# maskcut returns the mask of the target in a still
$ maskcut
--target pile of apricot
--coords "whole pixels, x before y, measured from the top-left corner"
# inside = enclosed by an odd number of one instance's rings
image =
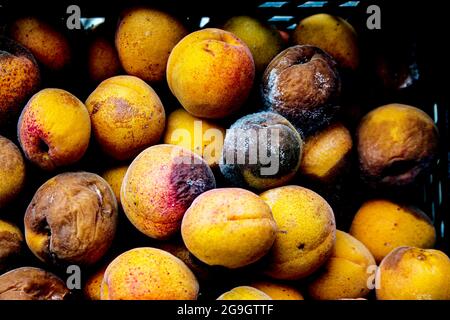
[[[108,24],[83,32],[84,50],[73,46],[71,33],[52,21],[34,17],[19,17],[7,25],[0,39],[0,299],[178,299],[268,300],[339,299],[450,299],[450,261],[444,252],[435,249],[437,233],[429,213],[394,195],[416,188],[436,164],[439,140],[437,128],[430,116],[418,106],[395,103],[360,110],[360,115],[351,119],[342,96],[347,87],[343,73],[354,75],[361,67],[357,33],[346,20],[324,13],[304,18],[290,35],[253,17],[239,16],[195,30],[189,29],[186,19],[154,8],[132,7],[122,12],[112,33]],[[73,288],[66,282],[68,266],[79,266],[82,289]],[[59,80],[72,78],[83,79],[82,84]]]

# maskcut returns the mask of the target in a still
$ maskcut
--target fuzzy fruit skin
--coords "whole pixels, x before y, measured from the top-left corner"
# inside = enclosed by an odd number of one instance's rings
[[[8,203],[16,198],[22,189],[25,181],[26,171],[24,159],[18,147],[10,140],[4,137],[0,136],[0,208],[4,207]]]
[[[9,267],[11,262],[18,258],[22,251],[24,242],[24,237],[20,229],[16,226],[6,221],[0,220],[0,272],[2,272]]]
[[[351,135],[347,128],[340,123],[336,123],[307,138],[304,145],[303,152],[299,173],[306,176],[310,179],[324,183],[332,181],[336,177],[341,174],[348,164],[353,144]]]
[[[223,118],[238,110],[248,97],[253,84],[255,70],[253,58],[250,51],[246,45],[232,33],[220,29],[208,28],[191,33],[183,38],[175,47],[170,55],[167,65],[167,81],[170,89],[184,108],[194,116],[205,118]]]
[[[207,120],[192,116],[185,110],[181,108],[172,112],[168,117],[166,129],[163,140],[165,144],[171,144],[184,147],[201,156],[202,156],[211,168],[217,168],[219,162],[223,146],[223,142],[225,135],[225,129],[219,125]],[[201,131],[197,129],[199,132],[196,131],[195,122],[201,121]],[[189,139],[181,138],[178,134],[189,133]],[[211,153],[208,151],[211,150],[217,150],[217,152]],[[197,136],[201,134],[201,138]],[[177,131],[181,129],[182,131]]]
[[[0,300],[64,300],[70,298],[70,292],[63,281],[53,274],[42,269],[31,267],[21,267],[0,275]]]
[[[248,265],[258,260],[268,252],[274,241],[277,227],[267,204],[255,194],[244,189],[236,188],[222,188],[208,191],[196,198],[185,214],[182,223],[181,231],[184,243],[190,252],[201,261],[212,266],[222,266],[233,269]]]
[[[262,272],[273,278],[283,280],[295,280],[303,278],[311,274],[324,264],[331,254],[335,241],[336,226],[333,211],[327,202],[319,195],[311,190],[298,186],[292,185],[271,189],[259,195],[270,207],[279,231],[272,247],[266,259],[267,264]]]
[[[88,72],[90,79],[93,83],[98,83],[111,77],[118,75],[121,69],[121,65],[115,48],[113,44],[109,42],[106,38],[100,37],[96,37],[90,44],[88,50]]]
[[[184,148],[171,145],[155,145],[145,150],[135,158],[129,167],[123,181],[121,189],[121,196],[122,206],[128,218],[137,229],[148,236],[157,239],[166,239],[178,232],[185,212],[197,196],[206,191],[215,188],[215,179],[211,170],[204,160],[197,155]]]
[[[347,233],[337,230],[336,233],[336,241],[330,257],[324,265],[322,269],[318,271],[313,280],[308,286],[308,293],[313,299],[324,300],[355,299],[365,297],[370,291],[368,286],[369,278],[372,274],[367,269],[372,266],[376,267],[375,260],[369,250],[359,241]]]
[[[17,20],[13,22],[10,28],[10,34],[11,38],[20,43],[31,51],[38,61],[47,68],[54,71],[58,71],[64,68],[70,63],[72,54],[69,43],[66,37],[60,32],[44,21],[34,17],[25,17]]]
[[[101,300],[101,287],[103,279],[106,269],[108,265],[105,265],[99,269],[95,272],[89,277],[84,285],[83,290],[83,296],[88,300]]]
[[[220,170],[224,177],[234,186],[253,189],[261,191],[287,184],[295,177],[301,162],[303,146],[303,140],[295,128],[287,119],[280,115],[272,112],[259,112],[244,116],[231,125],[225,137]],[[256,146],[258,154],[256,163],[250,161]],[[270,160],[269,164],[262,162],[261,154],[267,155]],[[241,155],[246,155],[245,163],[239,163],[234,159],[239,159]]]
[[[261,93],[264,106],[268,111],[279,113],[291,122],[305,137],[329,124],[339,108],[339,98],[341,90],[341,82],[335,61],[325,52],[319,48],[308,45],[296,45],[288,48],[279,53],[270,63],[263,74],[261,86]]]
[[[25,48],[14,41],[0,36],[0,132],[8,122],[16,121],[23,105],[30,96],[37,91],[40,83],[40,71],[36,61],[32,54]]]
[[[115,42],[118,53],[122,66],[128,74],[136,76],[150,83],[160,82],[165,78],[166,66],[169,55],[174,46],[187,34],[187,30],[178,20],[166,13],[153,9],[142,7],[137,7],[125,11],[116,31]]]
[[[256,72],[260,74],[262,73],[273,58],[275,56],[283,49],[283,41],[279,32],[274,28],[250,16],[236,16],[229,19],[224,25],[224,30],[228,31],[234,34],[246,44],[250,50],[254,59]]]
[[[146,148],[157,143],[161,137],[165,127],[165,111],[161,101],[155,91],[141,79],[133,76],[115,76],[104,81],[91,93],[86,101],[86,106],[89,112],[95,138],[104,152],[118,160],[126,160],[134,157]]]
[[[104,171],[101,175],[103,179],[108,182],[108,183],[113,191],[119,206],[121,205],[120,192],[121,186],[126,173],[129,166],[127,165],[123,165],[121,166],[113,167]]]
[[[412,184],[420,174],[427,171],[432,165],[437,156],[438,148],[438,130],[432,119],[423,111],[415,107],[402,104],[389,104],[376,108],[363,117],[357,129],[357,148],[362,178],[372,187],[396,187]]]
[[[272,298],[264,292],[252,287],[246,286],[242,286],[234,288],[233,289],[227,292],[226,292],[217,298],[217,300],[272,300]]]
[[[274,300],[304,300],[303,296],[297,289],[290,285],[282,283],[277,282],[263,281],[259,281],[251,284],[251,286],[265,293],[269,296]]]
[[[399,247],[384,258],[379,267],[377,273],[377,278],[379,285],[376,291],[377,300],[450,300],[450,259],[442,251],[430,249],[423,249],[411,247]]]
[[[375,258],[378,264],[390,252],[394,249],[401,246],[409,246],[423,248],[433,248],[436,240],[436,231],[430,219],[427,215],[417,208],[397,204],[388,200],[376,199],[365,202],[358,211],[355,216],[350,229],[350,234],[363,243],[368,248]]]
[[[338,63],[340,67],[355,70],[359,64],[359,50],[357,40],[357,35],[353,27],[346,21],[340,17],[327,14],[317,14],[308,17],[300,21],[293,34],[293,42],[297,44],[307,44],[317,46],[332,56]]]
[[[171,254],[162,250],[151,248],[137,248],[125,252],[112,261],[107,268],[105,272],[102,284],[101,297],[102,300],[196,300],[199,292],[199,286],[197,280],[194,275],[182,261]]]
[[[92,265],[101,259],[110,247],[115,234],[118,216],[117,202],[113,193],[106,181],[96,174],[85,172],[67,172],[56,176],[44,183],[37,191],[33,197],[25,213],[24,221],[26,242],[30,249],[37,258],[44,262],[58,266],[73,264],[84,266]]]
[[[69,92],[60,89],[48,88],[40,91],[31,98],[23,110],[18,123],[18,136],[20,144],[28,160],[44,170],[51,171],[58,167],[65,166],[75,163],[83,156],[87,149],[89,142],[91,130],[91,124],[87,110],[83,103]]]

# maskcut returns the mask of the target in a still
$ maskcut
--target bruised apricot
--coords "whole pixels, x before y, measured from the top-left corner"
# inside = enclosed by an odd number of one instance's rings
[[[18,115],[27,99],[37,90],[40,82],[40,71],[36,61],[32,54],[24,47],[12,40],[0,36],[0,126],[5,126],[8,122],[17,120]]]
[[[67,38],[58,30],[51,25],[44,21],[35,17],[24,17],[14,21],[10,27],[10,37],[20,43],[32,52],[32,53],[39,62],[47,68],[51,70],[60,70],[67,66],[70,62],[72,57],[71,49]]]
[[[23,110],[19,120],[17,129],[20,144],[27,158],[33,163],[42,169],[49,171],[54,170],[58,167],[66,166],[75,163],[80,160],[86,151],[89,143],[91,128],[91,124],[88,112],[85,106],[80,100],[70,93],[61,89],[48,88],[40,91],[31,98]]]
[[[203,157],[210,167],[215,168],[218,166],[220,159],[223,146],[223,142],[226,130],[219,125],[211,121],[199,118],[193,116],[183,109],[181,108],[172,112],[167,119],[167,124],[165,134],[163,139],[164,143],[182,146]]]
[[[140,7],[127,9],[123,14],[117,29],[115,39],[116,46],[122,66],[128,74],[136,76],[150,83],[160,82],[165,78],[166,66],[169,55],[174,46],[187,34],[187,31],[180,21],[174,17],[164,12],[150,8]]]
[[[245,116],[237,120],[227,131],[225,138],[220,169],[225,178],[234,186],[263,190],[283,185],[293,179],[299,167],[302,156],[303,142],[300,135],[290,122],[282,116],[272,112],[260,112]]]
[[[327,202],[319,195],[311,190],[298,186],[292,185],[271,189],[259,195],[271,208],[273,216],[278,227],[278,231],[273,245],[266,258],[262,272],[275,279],[292,280],[300,279],[310,275],[326,262],[331,254],[335,240],[336,227],[333,211]]]
[[[184,148],[171,145],[155,145],[145,150],[136,157],[129,167],[123,181],[121,189],[121,199],[123,208],[128,218],[135,227],[147,236],[158,239],[168,238],[179,230],[184,213],[198,195],[210,189],[215,188],[215,178],[210,168],[201,157]]]
[[[121,160],[131,159],[147,147],[157,143],[161,137],[165,126],[165,111],[160,99],[154,90],[142,80],[133,76],[115,76],[104,81],[91,93],[86,101],[86,106],[90,114],[94,136],[104,152],[116,159]]]
[[[446,254],[439,250],[415,248],[416,247],[399,247],[387,255],[381,263],[378,269],[376,277],[377,284],[376,295],[378,300],[450,300],[450,259]]]
[[[193,300],[197,299],[199,288],[198,283],[194,275],[182,261],[171,254],[162,250],[151,248],[137,248],[125,252],[113,260],[108,266],[105,272],[102,284],[101,295],[101,300]]]
[[[233,289],[227,292],[226,292],[217,298],[217,300],[272,300],[272,298],[264,292],[252,287],[248,286],[242,286],[234,288]]]
[[[48,263],[59,265],[73,264],[90,265],[102,258],[110,246],[114,237],[116,228],[118,211],[115,196],[106,181],[96,174],[85,172],[70,172],[57,175],[49,180],[40,187],[33,197],[25,213],[24,221],[26,242],[31,251],[41,260]]]
[[[70,298],[70,292],[63,281],[53,274],[42,269],[31,267],[21,267],[0,275],[0,300],[64,300]]]
[[[375,260],[369,250],[359,241],[347,233],[337,230],[336,233],[336,241],[330,257],[324,265],[313,277],[313,281],[308,284],[308,293],[312,298],[322,300],[355,299],[364,297],[370,292],[369,283],[370,285],[369,277],[371,277],[376,268]]]
[[[209,265],[223,266],[229,268],[239,268],[255,262],[264,256],[270,249],[274,241],[277,228],[268,205],[255,194],[244,189],[234,188],[222,188],[208,191],[197,197],[186,212],[182,222],[181,231],[184,243],[190,252],[200,260]]]
[[[350,234],[363,243],[373,255],[378,263],[390,252],[394,249],[401,246],[410,246],[422,248],[431,248],[435,245],[436,232],[431,220],[426,214],[419,209],[415,207],[398,204],[388,200],[378,199],[365,202],[357,212],[353,220],[350,230]]]
[[[192,115],[203,118],[223,118],[237,111],[246,100],[253,85],[255,68],[252,55],[246,44],[231,33],[220,29],[206,28],[192,33],[183,38],[174,48],[171,53],[167,65],[167,81],[170,89],[181,104]]]
[[[16,145],[8,139],[0,135],[0,209],[16,198],[23,187],[25,180],[25,163],[22,154]]]
[[[341,81],[335,62],[329,55],[319,48],[308,45],[297,45],[288,48],[281,52],[270,62],[263,75],[261,88],[263,102],[268,111],[277,112],[285,117],[306,136],[326,126],[334,117],[338,108],[338,100],[341,89]]]
[[[357,146],[360,168],[363,179],[370,185],[376,187],[387,187],[407,185],[415,181],[418,176],[430,168],[437,156],[438,146],[438,131],[432,119],[424,112],[418,108],[402,104],[389,104],[375,109],[370,112],[361,120],[357,132]]]

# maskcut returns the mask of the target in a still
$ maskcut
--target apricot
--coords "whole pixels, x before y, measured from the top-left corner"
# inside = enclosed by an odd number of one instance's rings
[[[359,52],[356,32],[352,25],[342,18],[337,16],[333,16],[328,14],[316,14],[301,20],[294,31],[292,38],[295,44],[306,44],[316,46],[330,54],[338,63],[340,67],[354,70],[359,66]]]
[[[181,104],[188,112],[195,116],[205,118],[223,118],[238,110],[247,99],[253,84],[255,69],[253,58],[249,48],[239,39],[231,33],[220,29],[208,28],[191,33],[183,38],[174,48],[169,57],[167,65],[167,81],[170,89]]]
[[[115,39],[115,43],[122,66],[128,74],[136,76],[150,83],[158,82],[162,81],[165,77],[166,66],[169,55],[174,46],[187,34],[187,31],[180,21],[168,14],[157,10],[143,7],[127,9],[123,14],[117,29]]]
[[[378,263],[390,252],[394,249],[401,246],[412,246],[422,248],[431,248],[435,245],[436,231],[429,217],[419,209],[414,207],[397,204],[388,200],[377,199],[365,202],[358,211],[353,220],[350,230],[350,234],[363,243],[373,255]]]
[[[257,261],[267,253],[273,244],[276,235],[277,227],[271,213],[269,206],[255,194],[244,189],[234,188],[222,188],[208,191],[197,197],[184,215],[181,228],[183,240],[189,251],[200,260],[209,265],[217,265],[233,269],[245,266]]]
[[[349,163],[353,143],[351,135],[347,128],[340,123],[336,123],[306,138],[303,150],[303,155],[300,166],[299,173],[313,180],[323,182],[329,182],[342,173]]]
[[[30,96],[37,91],[40,81],[40,71],[36,61],[32,54],[25,48],[14,41],[0,36],[0,127],[5,126],[8,122],[17,120],[16,118],[20,112],[23,105]]]
[[[102,284],[101,299],[104,300],[193,300],[197,299],[199,288],[198,283],[194,275],[182,261],[171,254],[162,250],[151,248],[137,248],[125,252],[112,261],[107,268],[105,272]]]
[[[377,299],[382,300],[450,300],[450,260],[446,254],[438,250],[428,249],[423,249],[412,247],[399,247],[387,255],[381,263],[378,269],[376,277],[378,284],[376,291]]]
[[[274,28],[253,17],[247,16],[236,16],[229,19],[224,25],[224,30],[231,32],[235,35],[247,45],[251,52],[254,60],[256,72],[258,73],[262,73],[273,58],[275,56],[283,49],[283,41],[279,32]]]
[[[84,285],[83,290],[83,295],[85,299],[90,300],[101,300],[101,287],[105,272],[108,265],[104,265],[104,266],[100,268],[92,274],[89,277]]]
[[[21,267],[0,275],[0,300],[64,300],[70,298],[70,292],[63,281],[53,274],[42,269],[31,267]]]
[[[314,279],[308,286],[308,293],[312,298],[320,300],[337,300],[345,298],[355,299],[364,297],[370,292],[369,285],[371,273],[369,267],[373,266],[376,268],[375,260],[369,250],[359,241],[347,233],[337,230],[336,233],[336,241],[330,257],[323,266],[323,270],[318,272]]]
[[[70,45],[66,37],[58,30],[46,22],[35,17],[26,17],[15,20],[10,27],[10,34],[11,38],[20,43],[27,48],[42,65],[51,70],[57,71],[62,69],[70,63],[72,56]]]
[[[271,189],[259,195],[270,207],[279,231],[276,236],[275,241],[267,257],[263,272],[273,278],[284,280],[297,280],[310,275],[326,262],[332,252],[335,241],[336,226],[333,211],[327,202],[319,195],[311,190],[298,186],[292,185]]]
[[[370,185],[387,187],[407,185],[415,181],[419,174],[430,168],[436,158],[438,149],[438,131],[433,121],[426,113],[419,109],[411,106],[400,104],[390,104],[374,109],[361,119],[357,133],[357,146],[360,168],[363,179]]]
[[[216,186],[214,176],[210,168],[201,157],[184,148],[171,145],[156,145],[145,150],[135,158],[129,167],[123,181],[121,189],[121,196],[122,206],[128,218],[135,227],[147,236],[158,239],[167,239],[179,230],[184,213],[198,195]]]
[[[134,157],[146,148],[157,143],[163,134],[165,123],[165,111],[160,99],[154,90],[142,80],[133,76],[116,76],[103,81],[91,94],[86,101],[86,106],[90,114],[94,136],[102,149],[107,154],[118,160],[126,160]]]
[[[282,283],[277,282],[263,281],[259,281],[251,284],[251,287],[255,288],[267,294],[271,299],[276,300],[304,300],[303,295],[295,288],[293,286]]]
[[[22,154],[16,145],[8,139],[0,135],[0,209],[16,198],[22,189],[25,181],[25,163]]]
[[[248,286],[239,286],[227,292],[226,292],[217,298],[217,300],[272,300],[272,298],[264,292],[252,287]]]
[[[263,75],[261,87],[262,97],[265,108],[269,111],[277,112],[285,117],[306,136],[315,131],[319,130],[330,122],[338,109],[337,102],[341,88],[341,82],[336,66],[336,62],[327,54],[319,48],[307,45],[296,45],[288,48],[281,52],[270,62]]]
[[[0,272],[8,268],[10,264],[15,262],[20,255],[21,255],[24,242],[24,238],[22,233],[18,227],[11,223],[0,219]]]
[[[164,143],[182,146],[203,157],[203,158],[210,167],[214,168],[218,167],[223,147],[223,142],[225,134],[225,129],[219,125],[211,121],[198,118],[193,116],[183,109],[179,108],[171,113],[168,118],[165,134],[163,139]]]
[[[97,37],[89,44],[88,53],[88,72],[91,82],[98,83],[111,77],[118,75],[121,69],[121,65],[114,44],[109,42],[106,38],[102,37]]]
[[[20,144],[27,158],[33,163],[42,169],[50,171],[58,167],[70,165],[80,160],[86,151],[89,143],[91,128],[91,124],[88,112],[83,103],[72,94],[64,90],[50,88],[52,89],[44,89],[35,94],[28,102],[22,112],[18,124],[18,136]]]
[[[303,142],[300,135],[290,122],[280,115],[272,112],[260,112],[245,116],[237,120],[227,131],[225,138],[220,169],[225,178],[234,186],[263,190],[284,185],[294,178],[300,165],[302,154]]]
[[[39,259],[45,262],[58,265],[72,264],[87,265],[93,264],[102,258],[111,245],[116,229],[118,212],[116,200],[112,191],[106,181],[96,174],[85,172],[70,172],[57,175],[46,182],[39,188],[33,197],[25,213],[24,221],[25,227],[25,237],[29,248]]]
[[[117,202],[119,206],[121,205],[120,192],[123,180],[129,166],[127,165],[120,165],[122,166],[118,166],[110,168],[104,171],[101,175],[104,180],[109,184],[116,198]]]

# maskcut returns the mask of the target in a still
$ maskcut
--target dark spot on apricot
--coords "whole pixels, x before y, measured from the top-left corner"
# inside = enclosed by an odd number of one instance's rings
[[[208,53],[214,57],[215,55],[215,53],[211,50],[209,48],[207,44],[203,49],[204,51]]]
[[[97,102],[96,102],[93,104],[92,115],[95,115],[99,110],[101,106],[101,104]]]
[[[422,261],[426,260],[426,255],[425,255],[422,253],[421,253],[417,255],[417,259]]]
[[[174,163],[171,167],[169,181],[170,179],[170,186],[175,194],[176,202],[186,209],[187,209],[195,198],[202,193],[216,187],[216,184],[214,176],[211,170],[207,164],[203,162],[201,163],[192,163],[193,159],[187,159],[182,156],[179,158],[174,160]]]

